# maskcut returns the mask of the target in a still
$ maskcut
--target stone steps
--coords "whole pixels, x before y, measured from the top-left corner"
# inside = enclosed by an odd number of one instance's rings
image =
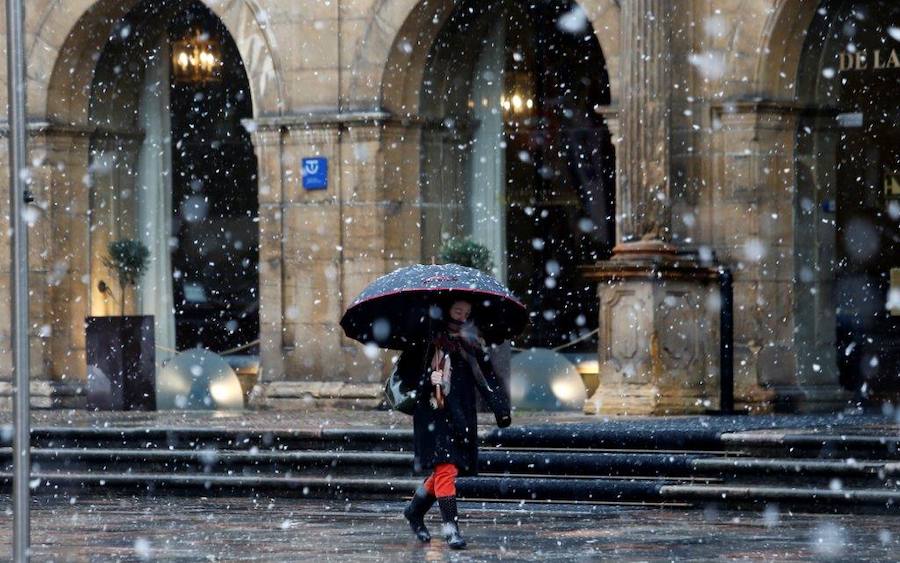
[[[896,511],[900,504],[900,490],[889,490],[874,488],[852,489],[826,489],[813,487],[749,486],[706,484],[693,484],[689,485],[674,484],[661,487],[660,494],[663,498],[689,503],[694,502],[748,505],[780,504],[790,506],[826,506],[847,509],[858,507],[875,507]]]
[[[147,449],[248,450],[255,448],[291,451],[310,449],[323,450],[352,449],[366,451],[408,451],[412,449],[413,435],[410,429],[353,429],[241,430],[170,427],[166,428],[102,427],[49,428],[42,427],[32,429],[32,448],[91,448],[112,449],[116,448]]]
[[[43,471],[34,473],[32,477],[37,483],[34,490],[73,495],[101,489],[123,488],[148,493],[191,491],[201,490],[208,494],[217,491],[289,494],[301,496],[324,496],[351,500],[355,498],[406,498],[421,482],[420,478],[384,478],[247,475],[154,473],[146,472],[127,473],[96,471],[89,472]],[[577,502],[677,503],[679,501],[662,498],[660,493],[662,486],[675,481],[635,479],[573,479],[477,476],[458,478],[457,487],[460,498],[467,500],[496,499],[532,501]],[[3,472],[0,476],[0,482],[6,487],[10,487],[11,473]]]
[[[798,457],[830,459],[837,458],[873,458],[893,460],[900,460],[900,435],[842,434],[797,433],[785,432],[734,432],[722,434],[720,441],[723,447],[730,449],[739,449],[761,455],[779,454],[785,457]]]
[[[582,427],[542,425],[481,432],[480,476],[459,478],[459,491],[462,498],[564,502],[679,504],[702,506],[710,504],[803,506],[848,511],[859,509],[894,510],[898,504],[900,469],[895,438],[850,434],[809,435],[768,432],[724,432],[686,425],[644,428],[620,425]],[[394,498],[408,496],[422,478],[412,473],[412,431],[407,428],[320,428],[277,431],[193,428],[66,427],[34,429],[32,459],[37,491],[74,494],[117,486],[138,491],[197,491],[241,489],[244,493],[270,491],[288,494],[345,498]],[[11,469],[11,448],[0,448],[0,480],[8,488]]]
[[[69,469],[94,466],[115,467],[122,469],[157,467],[163,470],[214,472],[226,469],[263,471],[284,473],[307,469],[330,472],[395,468],[404,473],[411,473],[414,455],[410,452],[376,452],[315,450],[295,451],[256,450],[238,451],[194,449],[190,450],[74,448],[33,448],[32,463],[37,468],[45,466],[61,466]],[[603,452],[583,453],[492,450],[481,451],[479,473],[571,476],[631,476],[664,475],[688,478],[694,472],[692,463],[699,455],[676,453],[671,454]],[[11,464],[11,448],[0,448],[0,463]]]
[[[790,458],[768,459],[712,456],[708,454],[595,452],[591,453],[573,453],[526,451],[505,451],[496,449],[481,452],[479,474],[490,476],[602,478],[659,478],[682,481],[738,481],[760,487],[771,484],[818,487],[867,487],[897,490],[900,465],[892,461],[841,462]],[[58,470],[68,472],[134,473],[165,472],[184,474],[262,476],[334,476],[380,478],[414,477],[412,472],[413,456],[408,452],[308,451],[230,451],[200,450],[35,448],[31,454],[34,472]],[[12,471],[11,449],[0,449],[0,470]]]
[[[737,455],[726,457],[710,453],[580,452],[492,449],[484,449],[480,454],[480,472],[510,472],[567,475],[630,475],[661,474],[687,476],[699,473],[710,475],[780,475],[868,477],[897,478],[900,474],[900,463],[889,460],[830,460],[787,458],[760,458]],[[394,465],[405,468],[412,467],[413,453],[406,451],[370,451],[314,450],[290,451],[252,448],[248,450],[121,448],[63,448],[32,448],[32,463],[92,463],[98,461],[121,464],[132,463],[167,463],[184,467],[199,466],[208,470],[216,466],[236,467],[244,465],[298,467],[351,467],[355,465]],[[12,448],[0,448],[0,462],[11,463]]]

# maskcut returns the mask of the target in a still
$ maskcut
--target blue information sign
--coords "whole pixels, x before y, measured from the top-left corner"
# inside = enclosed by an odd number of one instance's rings
[[[323,157],[302,158],[302,184],[304,189],[309,190],[319,190],[327,188],[328,178],[328,165],[327,158]]]

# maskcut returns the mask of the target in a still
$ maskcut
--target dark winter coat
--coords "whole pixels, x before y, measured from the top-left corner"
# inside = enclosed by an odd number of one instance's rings
[[[430,380],[431,368],[431,359],[434,353],[434,344],[406,350],[399,359],[398,370],[404,380],[411,388],[414,384],[418,392],[414,415],[414,461],[416,471],[426,471],[441,463],[453,463],[462,475],[474,475],[477,471],[478,447],[476,401],[476,389],[480,392],[486,403],[492,411],[500,428],[510,425],[510,401],[504,385],[493,369],[488,352],[480,346],[461,345],[458,350],[449,352],[451,365],[451,384],[442,409],[435,409],[432,403],[433,386]],[[483,381],[474,373],[473,364],[477,366],[483,377]]]

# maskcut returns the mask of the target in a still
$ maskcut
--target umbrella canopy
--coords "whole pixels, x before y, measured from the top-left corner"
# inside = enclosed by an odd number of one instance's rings
[[[478,270],[454,264],[440,265],[415,265],[399,269],[377,279],[362,291],[344,314],[340,323],[347,336],[363,343],[373,342],[381,347],[401,350],[427,338],[432,321],[440,318],[440,314],[433,305],[448,305],[459,298],[468,301],[473,305],[472,319],[487,342],[498,343],[519,333],[524,329],[528,318],[526,307],[504,286],[493,277]]]

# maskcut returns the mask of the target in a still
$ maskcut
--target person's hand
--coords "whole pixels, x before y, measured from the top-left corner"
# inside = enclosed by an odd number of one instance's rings
[[[434,385],[441,385],[443,381],[443,374],[441,370],[436,370],[431,372],[431,383]]]

